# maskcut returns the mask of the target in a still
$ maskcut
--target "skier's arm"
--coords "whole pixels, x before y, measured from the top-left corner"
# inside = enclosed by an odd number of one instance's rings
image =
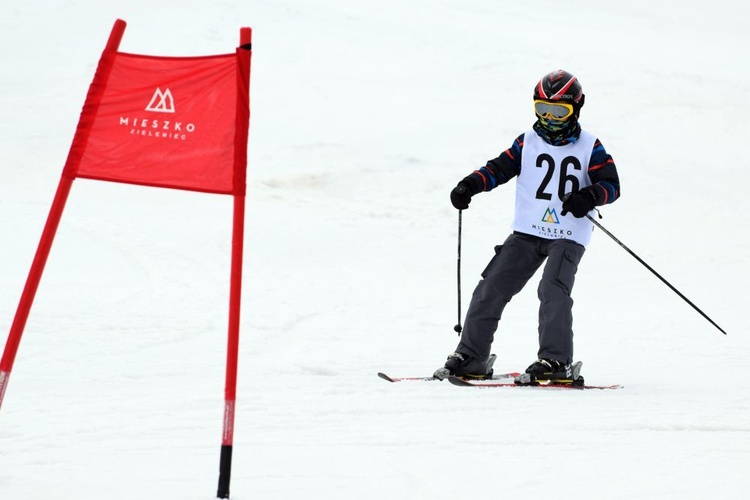
[[[512,178],[520,173],[521,165],[521,154],[523,146],[524,134],[522,134],[514,141],[513,145],[502,153],[496,158],[488,161],[486,165],[475,171],[463,179],[459,184],[465,185],[472,196],[480,192],[492,190],[499,185],[507,182]]]
[[[601,142],[597,139],[595,142],[588,168],[589,177],[592,183],[590,189],[593,196],[594,206],[599,206],[608,204],[614,202],[620,195],[620,183],[616,167],[611,155],[608,154]]]

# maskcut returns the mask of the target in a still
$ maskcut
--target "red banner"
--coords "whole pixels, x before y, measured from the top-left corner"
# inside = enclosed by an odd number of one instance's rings
[[[247,139],[249,115],[247,69],[241,68],[250,58],[240,57],[241,48],[238,53],[203,57],[156,57],[105,51],[90,88],[64,172],[67,176],[216,193],[244,195]]]
[[[73,181],[77,177],[233,195],[233,220],[224,417],[217,498],[229,498],[233,441],[240,325],[247,149],[249,118],[249,81],[252,30],[248,27],[240,28],[240,46],[234,54],[200,57],[178,58],[143,56],[117,52],[127,23],[119,19],[115,23],[89,89],[73,141],[0,361],[0,402],[1,406],[21,339]]]

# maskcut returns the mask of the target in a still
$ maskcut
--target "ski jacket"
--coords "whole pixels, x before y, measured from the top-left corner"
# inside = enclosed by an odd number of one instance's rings
[[[588,218],[575,218],[571,215],[561,216],[563,200],[571,191],[586,190],[592,194],[595,207],[614,202],[620,195],[619,179],[614,162],[597,137],[578,128],[577,133],[564,142],[553,144],[533,129],[519,136],[510,148],[461,181],[473,195],[483,191],[489,191],[517,176],[515,213],[512,226],[515,231],[548,239],[566,238],[585,246],[590,242],[593,224]],[[523,150],[526,142],[528,152]]]
[[[506,183],[516,176],[520,174],[525,134],[521,134],[508,149],[501,153],[498,157],[488,161],[485,166],[473,172],[462,181],[466,184],[472,195],[485,191],[489,191],[502,184]],[[587,170],[596,206],[600,206],[614,202],[620,195],[620,182],[615,164],[611,156],[606,151],[598,137],[594,142]]]

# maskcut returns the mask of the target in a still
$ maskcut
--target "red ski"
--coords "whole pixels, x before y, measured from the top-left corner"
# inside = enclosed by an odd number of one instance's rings
[[[392,377],[381,372],[378,372],[378,377],[389,382],[416,381],[439,381],[441,380],[431,376],[429,377]],[[509,379],[513,379],[521,374],[517,372],[509,372],[511,373],[494,374],[491,379],[487,379],[488,383],[494,380]]]
[[[618,384],[610,385],[582,385],[538,382],[530,385],[521,384],[517,384],[513,382],[505,382],[483,381],[479,380],[471,381],[452,376],[447,379],[454,385],[464,387],[486,387],[521,388],[531,388],[535,389],[539,388],[550,389],[568,389],[579,390],[596,389],[600,390],[617,389],[623,388],[623,386]]]

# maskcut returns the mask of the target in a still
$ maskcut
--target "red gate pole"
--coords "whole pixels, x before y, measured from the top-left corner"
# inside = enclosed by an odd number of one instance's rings
[[[50,252],[75,175],[70,173],[77,169],[77,162],[80,158],[80,152],[85,148],[90,129],[79,122],[77,130],[44,228],[21,296],[0,363],[0,408],[2,403],[22,335]],[[104,51],[117,51],[126,26],[124,21],[118,19],[114,25]],[[104,54],[97,70],[97,77],[105,83],[113,60],[109,57],[105,63]],[[92,106],[98,106],[99,102],[90,88],[86,104]]]
[[[243,254],[245,206],[245,174],[247,159],[247,141],[249,121],[249,76],[252,32],[250,28],[240,28],[240,45],[238,65],[238,81],[237,118],[235,144],[235,188],[233,210],[233,225],[229,309],[224,415],[217,498],[229,498],[234,429],[238,358]]]
[[[238,360],[240,304],[244,223],[245,196],[234,196],[234,223],[232,250],[232,266],[230,288],[230,311],[226,370],[224,415],[221,452],[220,459],[220,471],[217,498],[229,498],[234,428]]]

